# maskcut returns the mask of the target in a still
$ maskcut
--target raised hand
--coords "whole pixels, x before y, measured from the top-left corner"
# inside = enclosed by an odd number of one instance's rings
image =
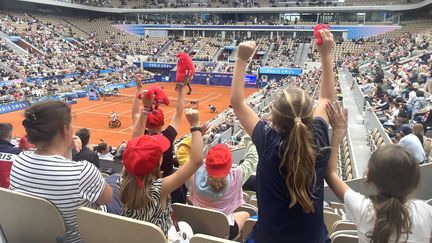
[[[139,72],[137,75],[136,73],[136,86],[137,92],[140,92],[142,89],[142,76]]]
[[[256,47],[256,43],[253,41],[246,41],[246,42],[239,43],[241,44],[237,47],[237,58],[244,61],[249,61],[250,57],[251,58],[255,51]]]
[[[187,109],[186,112],[186,117],[191,127],[194,126],[199,126],[200,124],[199,118],[199,114],[198,110],[194,109]]]
[[[208,120],[204,125],[201,126],[201,130],[202,134],[206,134],[210,128],[210,124]]]
[[[322,57],[330,56],[332,53],[333,46],[334,44],[334,40],[333,35],[329,30],[325,29],[322,29],[318,31],[322,39],[322,43],[321,45],[317,45],[317,48],[319,52]]]
[[[334,105],[330,104],[326,104],[326,110],[329,120],[329,122],[331,126],[334,133],[338,133],[343,134],[347,128],[348,126],[348,111],[346,108],[342,108],[337,101]]]
[[[72,146],[75,150],[75,151],[79,153],[81,151],[82,147],[82,142],[80,138],[78,136],[74,135],[73,138]]]
[[[149,100],[147,97],[147,92],[149,91],[145,90],[141,93],[142,104],[143,102],[144,107],[152,107],[154,100],[155,95],[153,93],[150,98]]]

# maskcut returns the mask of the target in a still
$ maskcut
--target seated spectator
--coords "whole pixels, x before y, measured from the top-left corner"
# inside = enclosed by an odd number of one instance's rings
[[[255,171],[258,160],[256,149],[249,136],[247,138],[245,160],[241,165],[235,168],[231,169],[232,165],[232,156],[231,151],[226,145],[220,144],[213,146],[208,152],[205,166],[201,166],[193,176],[191,182],[191,188],[190,201],[196,206],[217,210],[222,212],[227,216],[230,227],[229,239],[233,239],[238,236],[242,229],[245,221],[252,216],[252,213],[243,211],[237,212],[233,212],[238,208],[244,204],[242,186],[249,178],[251,174]]]
[[[331,157],[327,170],[326,180],[331,189],[344,204],[347,218],[354,222],[356,226],[360,242],[430,242],[432,227],[432,207],[424,201],[409,199],[410,195],[416,190],[420,181],[420,170],[418,161],[408,149],[397,145],[386,145],[377,149],[368,162],[367,182],[376,188],[376,192],[368,197],[354,191],[337,175],[337,165],[339,145],[346,131],[348,115],[340,107],[331,108],[329,110],[330,123],[333,129],[332,141],[331,145],[332,149]]]
[[[125,141],[121,141],[123,142],[118,146],[117,147],[115,154],[114,159],[118,159],[121,160],[122,158],[123,153],[126,147],[126,143],[127,144]]]
[[[15,146],[11,143],[13,131],[13,126],[9,123],[0,123],[0,187],[9,188],[10,180],[10,173],[12,165],[16,157],[22,150],[15,148]]]
[[[400,139],[398,144],[405,148],[411,153],[412,153],[417,160],[419,164],[425,163],[427,159],[423,146],[423,145],[418,137],[414,134],[412,134],[412,129],[408,127],[403,127],[402,131],[403,131],[404,136]]]
[[[191,138],[191,136],[188,136],[179,143],[176,153],[177,163],[178,161],[179,166],[182,166],[189,161],[190,157],[190,151],[192,143]],[[204,138],[203,141],[204,143]]]
[[[36,152],[26,151],[21,153],[12,165],[10,189],[48,200],[58,208],[64,220],[66,242],[81,242],[77,221],[76,210],[81,207],[95,203],[103,205],[111,201],[112,197],[111,187],[107,185],[96,167],[87,161],[72,162],[72,151],[74,147],[79,150],[80,146],[79,138],[73,136],[73,132],[71,124],[71,108],[65,103],[58,101],[49,101],[36,104],[26,110],[23,124],[27,134],[28,141],[36,146]]]
[[[104,143],[100,143],[97,147],[97,155],[99,159],[109,160],[113,160],[114,156],[111,153],[111,147],[107,145],[109,144]]]
[[[80,138],[80,139],[82,143],[82,147],[80,151],[78,152],[74,150],[73,153],[73,160],[76,161],[80,161],[85,160],[93,164],[98,168],[100,168],[99,160],[99,156],[93,151],[89,149],[90,133],[90,131],[86,128],[82,128],[77,131],[75,135]]]

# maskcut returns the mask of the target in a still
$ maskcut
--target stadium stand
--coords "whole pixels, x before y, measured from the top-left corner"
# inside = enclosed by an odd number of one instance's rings
[[[194,152],[204,158],[215,145],[226,144],[231,151],[233,168],[241,167],[247,151],[247,134],[260,132],[258,125],[250,129],[248,122],[256,118],[264,124],[262,130],[285,138],[275,146],[264,132],[260,138],[251,136],[256,143],[261,164],[244,185],[240,198],[232,198],[244,202],[234,213],[251,210],[257,215],[246,220],[239,226],[234,214],[227,215],[220,209],[199,208],[190,201],[172,204],[166,188],[170,181],[180,185],[187,180],[179,174],[197,170],[199,160],[181,164],[163,181],[157,168],[159,152],[165,149],[164,141],[157,139],[138,152],[156,145],[158,153],[155,160],[154,175],[136,174],[130,164],[131,143],[109,150],[107,158],[100,159],[100,167],[92,175],[114,190],[112,202],[118,206],[118,212],[112,211],[111,205],[90,205],[76,210],[79,237],[86,242],[173,242],[185,237],[190,243],[221,242],[248,242],[248,237],[263,237],[256,242],[283,242],[280,234],[263,234],[262,225],[271,222],[262,212],[279,200],[293,202],[285,184],[271,185],[284,191],[275,198],[265,198],[270,194],[252,191],[246,185],[249,181],[255,188],[267,185],[260,177],[265,171],[262,162],[276,147],[280,157],[294,129],[286,136],[277,126],[274,115],[277,111],[275,101],[283,94],[293,110],[292,99],[281,91],[300,89],[312,99],[313,106],[323,110],[317,116],[324,118],[325,130],[314,138],[315,143],[329,135],[328,144],[322,148],[315,144],[317,158],[310,166],[315,173],[326,177],[314,185],[325,193],[322,198],[307,197],[313,201],[324,200],[323,205],[314,205],[310,217],[319,214],[328,234],[322,226],[296,229],[292,234],[307,231],[307,237],[317,237],[318,232],[334,243],[352,243],[373,237],[360,230],[366,224],[360,217],[357,202],[363,202],[365,215],[371,215],[388,206],[382,202],[398,201],[397,209],[385,215],[403,212],[411,217],[411,229],[398,228],[401,239],[407,237],[414,242],[429,242],[432,214],[431,199],[430,176],[432,157],[432,45],[432,23],[429,5],[417,20],[405,12],[375,14],[367,11],[364,24],[356,14],[333,12],[329,15],[281,13],[273,14],[257,14],[252,11],[265,7],[322,7],[396,5],[407,5],[422,2],[418,0],[384,0],[310,1],[262,0],[211,1],[201,0],[61,0],[65,2],[106,8],[137,9],[137,15],[84,11],[73,12],[51,6],[45,10],[42,4],[32,11],[10,9],[1,4],[0,23],[0,107],[21,102],[31,105],[40,103],[52,96],[58,96],[67,101],[64,95],[71,92],[97,92],[98,97],[116,92],[104,89],[112,85],[134,83],[142,62],[170,65],[177,63],[176,54],[183,51],[192,56],[198,76],[191,85],[215,85],[214,76],[227,76],[233,91],[245,73],[257,76],[256,90],[245,99],[241,111],[252,111],[247,120],[243,117],[233,96],[229,107],[219,107],[206,132],[193,125],[190,132],[178,134],[173,144],[173,152],[197,134],[202,133],[203,150],[193,151],[196,145],[189,145],[188,159]],[[63,242],[69,231],[54,203],[11,188],[11,190],[0,188],[0,232],[8,242]],[[327,56],[317,44],[309,27],[316,24],[316,20],[338,26],[332,53]],[[203,13],[186,17],[188,13],[140,14],[139,8],[163,10],[183,8],[199,9],[244,7],[252,10],[249,14]],[[366,28],[387,28],[396,30],[367,37],[351,38],[352,30],[341,30],[339,25]],[[328,108],[323,108],[322,100],[332,103],[338,102],[352,113],[354,108],[361,115],[344,117],[337,110],[340,120],[335,120]],[[278,208],[282,214],[287,210],[298,210],[290,222],[303,223],[305,205],[298,194],[297,203]],[[134,23],[171,25],[161,31],[144,30],[142,35],[129,32]],[[277,175],[296,176],[305,171],[306,151],[298,162],[297,174],[288,174],[283,164],[271,167]],[[169,76],[166,70],[155,68],[142,74],[143,78],[164,81]],[[26,112],[22,126],[35,132],[42,127],[31,127],[43,114]],[[2,130],[3,118],[0,127],[0,158],[3,163],[3,145],[14,146],[12,138]],[[79,139],[72,140],[72,125],[65,121],[68,133],[55,135],[70,140],[68,151],[79,147]],[[237,178],[214,180],[207,171],[206,184],[210,191],[214,183],[223,188]],[[366,156],[358,156],[360,151],[352,141],[358,130],[368,151]],[[262,66],[278,72],[300,70],[302,74],[282,75],[259,73]],[[294,25],[293,31],[262,31],[263,26]],[[296,127],[306,123],[305,114],[284,117]],[[138,102],[145,104],[139,115],[147,119],[155,114],[144,98]],[[402,147],[407,138],[420,141],[418,151]],[[256,41],[245,58],[240,51],[248,40]],[[147,207],[134,208],[133,201],[138,194]],[[367,222],[367,230],[382,233],[373,220]],[[223,28],[215,24],[231,25],[238,29],[222,35]],[[126,185],[135,190],[132,199],[123,197]],[[387,170],[377,179],[369,174],[387,166]],[[93,194],[78,200],[81,205],[87,205],[83,201],[97,201]],[[330,92],[322,91],[323,83],[333,79]],[[132,106],[133,95],[117,98]],[[141,123],[119,129],[125,135]],[[210,197],[215,201],[228,190],[213,193]],[[382,188],[381,180],[400,187]],[[196,25],[199,30],[183,30],[184,25]],[[48,156],[67,158],[68,154],[47,153]],[[314,170],[322,160],[326,163],[321,172]],[[365,181],[377,187],[378,191],[372,191],[365,186]],[[14,183],[27,185],[19,179],[15,168]],[[158,210],[158,215],[147,221],[143,218]],[[180,226],[180,221],[190,226],[191,233]],[[39,143],[35,153],[43,153],[44,146]],[[77,178],[68,180],[73,186],[81,183]],[[303,141],[308,133],[302,133],[296,142]],[[380,214],[380,222],[392,223]],[[227,240],[234,231],[236,236],[234,241]],[[424,236],[418,229],[423,228],[429,233]],[[260,139],[265,139],[267,144],[259,146]],[[173,155],[174,162],[179,162],[179,155]],[[386,164],[387,159],[401,166]],[[355,107],[344,100],[353,99]],[[255,25],[257,29],[241,29]],[[288,116],[289,110],[286,106],[283,112]],[[57,185],[47,185],[58,191]],[[402,18],[401,27],[395,25]],[[6,112],[0,109],[0,117]],[[211,107],[210,99],[205,105]],[[146,195],[139,193],[146,189]],[[381,166],[373,167],[372,162]],[[169,70],[175,73],[176,67]]]

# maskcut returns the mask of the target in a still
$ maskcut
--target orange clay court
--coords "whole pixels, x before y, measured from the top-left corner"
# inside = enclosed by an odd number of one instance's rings
[[[91,135],[90,144],[98,144],[101,138],[110,145],[115,146],[119,145],[123,141],[130,140],[132,123],[131,116],[132,98],[135,93],[135,88],[120,89],[120,96],[107,99],[108,100],[91,101],[87,98],[79,98],[77,104],[72,105],[73,119],[72,123],[74,130],[84,127],[90,129]],[[185,97],[186,101],[191,100],[197,100],[199,107],[201,124],[219,114],[211,113],[208,107],[209,104],[216,106],[219,113],[229,107],[230,99],[230,87],[219,86],[192,85],[193,93]],[[14,136],[22,136],[26,134],[21,123],[23,119],[23,110],[19,111],[0,115],[0,121],[13,123],[14,129]],[[143,85],[143,88],[154,85],[158,85],[164,88],[168,97],[177,99],[177,93],[175,90],[175,83],[157,83]],[[175,111],[175,104],[168,106],[160,106],[164,113],[165,117],[165,126],[168,126]],[[122,123],[120,128],[108,128],[111,110],[117,112]],[[189,132],[189,126],[183,113],[182,121],[179,128],[179,134],[177,138]],[[245,97],[257,91],[253,88],[245,89]]]

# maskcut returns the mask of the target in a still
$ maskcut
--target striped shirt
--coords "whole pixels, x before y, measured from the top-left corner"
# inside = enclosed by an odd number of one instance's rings
[[[150,198],[149,202],[145,207],[138,210],[129,209],[122,205],[122,209],[123,211],[122,215],[126,217],[135,219],[151,223],[161,228],[165,235],[168,236],[168,230],[173,226],[173,222],[171,216],[173,212],[172,204],[170,195],[168,195],[167,201],[167,205],[164,210],[161,206],[161,194],[162,178],[161,178],[153,182],[153,183],[149,190],[148,194]],[[122,180],[120,180],[119,187],[121,187]]]
[[[76,210],[81,207],[87,206],[91,203],[96,202],[104,190],[104,180],[96,167],[87,161],[74,162],[58,155],[46,156],[38,155],[32,152],[22,152],[16,159],[12,167],[10,179],[10,189],[16,191],[25,193],[48,200],[56,206],[62,215],[65,225],[65,230],[66,242],[81,242],[77,221]]]

